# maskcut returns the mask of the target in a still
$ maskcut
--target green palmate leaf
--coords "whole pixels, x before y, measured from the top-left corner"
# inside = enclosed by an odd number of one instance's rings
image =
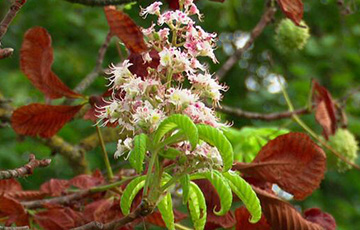
[[[252,217],[250,221],[251,223],[255,223],[259,221],[261,218],[261,207],[260,202],[256,194],[248,183],[236,173],[231,171],[230,171],[223,173],[224,177],[228,180],[230,186],[233,191],[242,201],[250,213]]]
[[[158,205],[158,209],[161,214],[162,218],[165,223],[166,227],[171,230],[175,230],[174,219],[173,207],[172,202],[171,193],[168,192],[164,198],[160,201]]]
[[[210,144],[210,145],[215,146],[218,150],[222,158],[223,164],[223,171],[227,171],[232,167],[234,155],[233,153],[233,149],[231,144],[222,132],[212,126],[200,124],[201,125],[197,125],[198,132],[199,134],[199,138]]]
[[[162,137],[167,133],[171,131],[178,130],[183,132],[186,137],[189,141],[193,148],[195,148],[198,142],[198,133],[197,128],[196,126],[188,116],[179,114],[174,114],[164,120],[159,126],[155,134],[154,140],[155,144],[159,143]]]
[[[200,179],[205,178],[211,182],[211,183],[215,188],[219,196],[220,200],[221,208],[219,211],[215,211],[216,207],[214,209],[214,213],[217,215],[224,215],[230,210],[232,203],[232,193],[231,188],[228,182],[226,179],[220,172],[216,171],[210,171],[212,172],[208,172],[195,174],[190,178],[193,179]]]
[[[143,187],[145,183],[146,175],[144,175],[136,178],[129,183],[126,187],[121,198],[120,205],[122,212],[124,215],[128,215],[130,212],[131,205],[133,200],[137,194]]]
[[[206,223],[206,218],[207,214],[205,197],[200,189],[195,183],[191,182],[190,183],[190,190],[188,204],[191,217],[192,221],[193,221],[195,230],[203,230]]]
[[[134,137],[134,139],[133,144],[134,142],[134,147],[130,154],[129,161],[131,166],[135,169],[137,173],[141,173],[143,170],[143,163],[145,156],[147,144],[147,139],[148,139],[147,135],[143,134],[140,134]]]
[[[183,193],[182,191],[183,204],[186,204],[189,198],[190,182],[190,176],[187,174],[182,177],[181,176],[180,183],[182,187],[182,189]]]

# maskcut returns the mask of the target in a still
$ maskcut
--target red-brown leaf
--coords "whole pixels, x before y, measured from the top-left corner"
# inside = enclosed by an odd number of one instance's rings
[[[199,187],[202,191],[204,195],[206,201],[207,209],[207,222],[206,224],[207,228],[205,229],[215,229],[220,227],[225,228],[230,228],[234,226],[236,222],[234,217],[232,213],[230,211],[228,212],[223,216],[219,216],[215,214],[214,214],[213,210],[219,211],[221,206],[219,197],[217,191],[209,181],[204,179],[200,179],[202,180],[194,180],[194,181]]]
[[[160,212],[157,211],[145,217],[145,221],[154,225],[162,227],[166,227],[165,222],[164,222],[160,213]],[[174,209],[174,219],[175,223],[180,221],[186,218],[187,216],[187,215],[178,211]]]
[[[132,74],[136,74],[138,76],[142,77],[142,79],[145,79],[148,75],[148,70],[147,72],[148,67],[155,69],[157,68],[160,62],[160,57],[157,51],[155,50],[151,50],[149,53],[150,56],[152,60],[150,61],[152,62],[144,62],[143,58],[141,54],[134,53],[130,54],[128,58],[130,63],[134,64],[130,66],[129,69],[130,70]]]
[[[5,225],[9,226],[13,223],[14,223],[18,226],[23,226],[28,225],[28,215],[22,205],[16,200],[7,196],[0,196],[0,219],[3,217],[7,217],[7,219]]]
[[[84,212],[84,216],[85,216],[87,222],[96,221],[103,223],[106,223],[119,218],[123,217],[123,215],[121,212],[119,202],[118,200],[102,199],[93,202],[85,206]]]
[[[250,223],[251,216],[247,209],[245,207],[241,207],[237,209],[236,209],[235,213],[236,223],[236,230],[271,230],[271,228],[269,224],[267,223],[266,219],[263,214],[261,218],[257,223],[254,224]]]
[[[325,230],[321,226],[315,223],[309,221],[303,218],[301,214],[289,203],[281,200],[275,196],[268,193],[260,189],[254,188],[261,203],[262,211],[265,216],[267,221],[273,229],[280,230]]]
[[[104,9],[107,20],[111,30],[112,34],[117,36],[125,45],[129,49],[131,53],[140,53],[148,49],[144,41],[143,35],[138,27],[130,17],[126,14],[120,11],[116,10],[116,6],[105,6]]]
[[[12,192],[22,191],[22,189],[21,185],[18,181],[13,178],[9,179],[3,180],[0,180],[0,194],[4,194]]]
[[[68,181],[67,180],[55,179],[51,179],[51,180],[41,185],[40,190],[41,191],[46,193],[52,196],[60,196],[70,185]]]
[[[51,209],[41,212],[37,213],[34,217],[34,219],[43,229],[48,230],[64,230],[73,228],[84,224],[83,215],[80,213],[73,210],[69,208],[53,208],[55,209]]]
[[[77,112],[81,109],[82,105],[75,106],[61,105],[56,106],[54,105],[47,105],[36,103],[25,106],[23,106],[15,110],[12,115],[11,122],[13,128],[15,132],[22,135],[35,136],[39,135],[39,136],[44,138],[48,138],[56,134],[66,123],[72,119]]]
[[[74,186],[81,189],[87,189],[101,184],[105,182],[105,181],[101,174],[96,173],[92,175],[90,175],[84,174],[76,176],[69,181],[70,185]]]
[[[261,150],[253,162],[248,164],[237,162],[232,168],[238,170],[257,179],[277,184],[284,190],[294,195],[295,199],[301,200],[311,194],[315,189],[319,187],[320,183],[323,178],[326,167],[326,156],[323,150],[317,145],[304,133],[287,133],[289,134],[282,135],[268,142]]]
[[[303,16],[303,4],[301,0],[277,0],[278,3],[281,9],[286,16],[288,18],[292,20],[295,24],[299,26]]]
[[[334,218],[328,213],[322,212],[320,209],[316,208],[313,208],[305,210],[304,215],[307,220],[318,224],[322,226],[325,230],[336,230],[336,222]]]
[[[40,191],[34,191],[28,190],[26,191],[15,191],[6,193],[7,195],[8,196],[14,198],[18,200],[24,201],[27,200],[27,201],[32,200],[40,199],[44,198],[47,194],[47,193]]]
[[[69,88],[52,72],[51,67],[53,63],[53,50],[51,44],[51,37],[45,29],[40,27],[34,27],[26,32],[20,53],[20,65],[21,69],[31,82],[37,88],[42,92],[48,97],[52,99],[63,97],[76,98],[81,97],[81,95],[74,92]]]
[[[335,134],[337,127],[337,123],[335,107],[330,93],[327,89],[322,86],[315,80],[313,80],[313,86],[312,90],[313,94],[313,99],[315,103],[315,117],[317,122],[322,126],[323,130],[323,134],[326,139],[331,135]]]

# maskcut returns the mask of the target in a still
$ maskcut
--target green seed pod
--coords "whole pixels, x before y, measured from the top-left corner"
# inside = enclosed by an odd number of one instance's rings
[[[328,144],[348,160],[353,163],[354,163],[357,158],[358,144],[353,134],[346,129],[338,129],[335,134],[335,135],[329,137]],[[334,164],[339,172],[344,172],[352,168],[353,167],[349,165],[340,159],[335,157],[332,153],[328,155],[329,162],[330,164]]]
[[[276,29],[275,40],[280,51],[284,53],[288,53],[303,49],[306,44],[308,39],[310,36],[309,29],[304,21],[301,22],[301,25],[305,27],[304,28],[296,26],[290,19],[282,19],[280,23],[278,25]]]

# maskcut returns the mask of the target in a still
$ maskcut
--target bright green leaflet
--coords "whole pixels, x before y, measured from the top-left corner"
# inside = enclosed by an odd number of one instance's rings
[[[258,198],[250,185],[242,178],[237,174],[234,172],[230,171],[223,174],[224,176],[228,181],[230,186],[233,191],[242,201],[250,213],[252,217],[250,221],[251,223],[255,223],[259,221],[261,217],[261,212],[262,214],[260,202]]]
[[[121,197],[120,205],[122,212],[124,215],[128,215],[130,212],[131,205],[133,200],[137,194],[143,187],[145,183],[145,181],[146,175],[142,176],[141,176],[134,179],[127,185]]]
[[[180,178],[180,183],[182,187],[182,192],[183,190],[182,196],[183,204],[186,204],[189,198],[189,194],[190,186],[189,188],[190,182],[190,176],[188,174],[184,175],[184,176]]]
[[[160,201],[158,205],[158,209],[161,214],[162,218],[166,225],[167,229],[174,230],[175,230],[174,219],[173,207],[172,202],[171,193],[168,192],[164,198]]]
[[[191,178],[192,180],[205,178],[210,181],[216,190],[218,194],[220,199],[221,208],[217,213],[215,210],[219,207],[215,207],[214,209],[214,213],[219,216],[224,215],[230,210],[232,203],[232,193],[231,188],[228,182],[220,172],[216,171],[209,171],[211,172],[200,173],[192,175]]]
[[[162,137],[167,133],[174,130],[178,129],[183,132],[186,137],[189,141],[192,147],[195,148],[198,142],[198,133],[196,125],[193,122],[188,116],[180,114],[174,114],[162,121],[157,130],[155,134],[154,139],[155,144],[159,143]]]
[[[216,147],[218,150],[222,158],[223,162],[223,171],[228,171],[232,167],[234,155],[233,157],[233,149],[231,144],[222,132],[212,126],[200,124],[201,125],[197,125],[199,136],[199,138],[203,140],[211,145]]]
[[[146,134],[140,134],[136,136],[135,136],[133,141],[134,145],[134,147],[130,154],[129,161],[131,166],[135,169],[137,173],[141,173],[143,170],[143,163],[145,156],[147,144],[147,140],[148,138]]]
[[[194,183],[190,181],[190,190],[188,204],[191,218],[194,224],[194,226],[195,230],[203,230],[206,223],[206,219],[207,213],[205,198],[199,187]]]

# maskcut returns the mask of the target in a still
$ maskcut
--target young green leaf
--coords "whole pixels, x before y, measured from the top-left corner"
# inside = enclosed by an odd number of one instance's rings
[[[188,203],[189,207],[189,209],[192,221],[193,221],[195,230],[203,230],[205,226],[206,222],[206,218],[207,214],[205,198],[202,192],[198,186],[194,183],[190,181],[190,190]]]
[[[166,227],[171,230],[175,230],[174,219],[173,207],[172,202],[171,193],[168,192],[164,198],[160,201],[158,205],[158,209],[161,214],[162,218],[165,223]]]
[[[164,120],[159,126],[155,134],[154,140],[155,144],[159,143],[162,137],[167,133],[174,130],[178,129],[179,131],[183,131],[184,134],[189,141],[193,148],[195,148],[198,142],[198,131],[196,126],[193,122],[188,116],[180,114],[174,114]]]
[[[233,153],[233,149],[231,144],[222,132],[215,128],[211,126],[207,125],[199,124],[197,127],[199,135],[199,138],[203,140],[211,145],[215,146],[218,150],[222,158],[223,162],[223,171],[227,171],[232,167],[234,155]]]
[[[146,134],[140,134],[134,137],[134,139],[133,144],[134,142],[134,147],[130,154],[129,161],[131,166],[135,169],[137,173],[141,173],[143,170],[143,163],[145,156],[147,144],[147,140],[148,138]]]
[[[219,216],[224,215],[230,210],[232,203],[232,193],[231,188],[228,182],[220,172],[214,170],[214,171],[195,174],[190,178],[193,179],[200,179],[205,178],[211,182],[211,183],[215,188],[219,196],[220,200],[221,208],[219,211],[215,211],[216,207],[214,209],[214,213]]]
[[[127,185],[121,197],[120,205],[122,212],[124,215],[128,215],[130,212],[131,205],[133,200],[137,194],[143,187],[145,183],[145,181],[146,175],[142,176],[141,176],[134,179]]]
[[[184,176],[180,178],[180,183],[182,187],[182,196],[183,204],[186,204],[189,198],[189,194],[190,186],[189,188],[190,182],[190,176],[188,174],[184,175]]]
[[[250,213],[252,217],[250,221],[251,223],[255,223],[259,221],[261,218],[261,207],[260,202],[258,198],[250,185],[242,178],[237,174],[234,172],[230,171],[223,173],[224,177],[228,180],[230,186],[233,191],[243,202],[246,207]]]

